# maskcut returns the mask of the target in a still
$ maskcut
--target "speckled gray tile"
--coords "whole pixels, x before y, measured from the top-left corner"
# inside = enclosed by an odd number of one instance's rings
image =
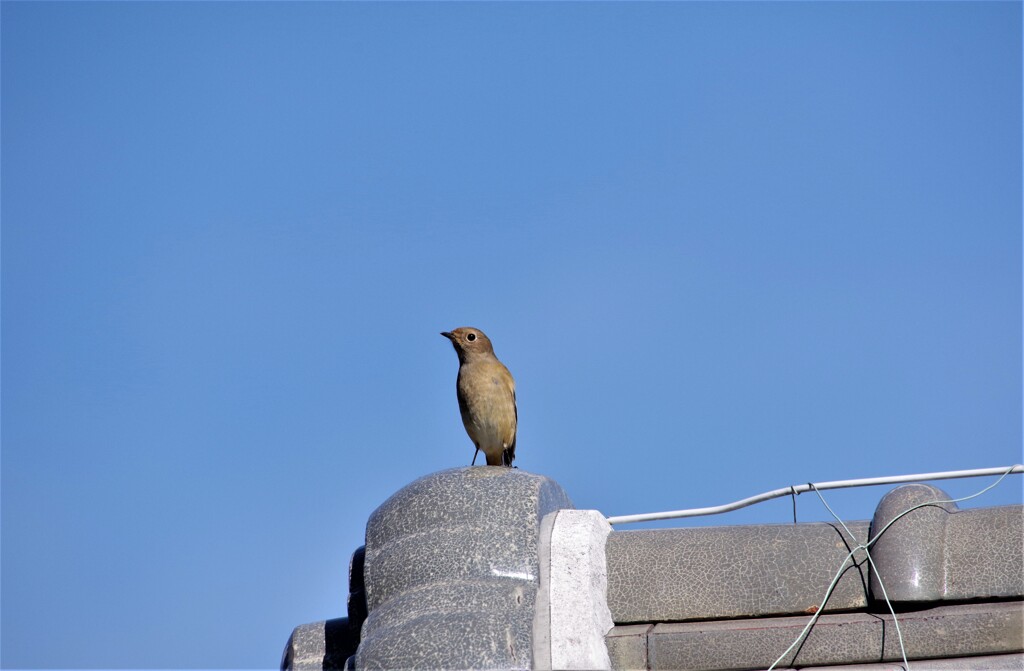
[[[795,641],[808,620],[804,616],[657,625],[648,635],[649,668],[656,670],[707,671],[767,668]],[[899,622],[908,658],[958,657],[1024,651],[1024,621],[1020,602],[1006,602],[942,607],[899,615]],[[900,658],[900,650],[891,615],[849,613],[822,615],[798,650],[786,657],[782,663],[800,667],[890,661]]]
[[[612,668],[616,671],[647,671],[647,633],[653,629],[653,625],[645,624],[642,625],[630,625],[616,626],[606,635],[605,640]]]
[[[878,505],[872,524],[873,535],[892,520],[896,519],[873,545],[872,554],[879,574],[871,576],[871,595],[876,602],[885,599],[877,577],[881,576],[888,598],[898,602],[929,602],[999,597],[1019,597],[1024,595],[1024,506],[1012,506],[959,510],[954,503],[927,505],[900,516],[904,512],[919,504],[948,499],[949,495],[940,489],[929,485],[915,484],[899,487],[889,492]]]
[[[461,581],[432,583],[406,592],[390,600],[374,611],[373,636],[389,636],[389,632],[410,622],[439,613],[455,614],[460,613],[490,613],[496,616],[504,615],[520,629],[528,633],[529,627],[524,625],[525,616],[532,615],[535,604],[536,591],[522,580],[501,580]]]
[[[835,573],[856,543],[844,538],[845,532],[829,524],[741,526],[612,532],[607,543],[609,607],[616,623],[690,620],[795,613],[818,607]],[[867,607],[866,568],[848,565],[825,610],[848,610]],[[847,523],[859,542],[866,541],[868,522]],[[863,553],[857,553],[857,559],[863,562]]]
[[[325,650],[325,620],[298,626],[293,631],[287,642],[281,664],[281,670],[286,671],[318,671],[322,669]]]
[[[444,471],[419,479],[393,495],[372,514],[369,520],[363,573],[368,611],[354,665],[358,669],[529,668],[531,664],[532,624],[539,569],[537,544],[540,519],[549,512],[573,506],[564,492],[553,480],[517,469],[481,466]]]
[[[871,597],[877,601],[883,600],[886,594],[891,601],[938,601],[944,598],[945,566],[944,551],[946,522],[957,510],[956,503],[939,503],[912,509],[921,504],[947,500],[952,498],[939,488],[923,484],[911,484],[898,487],[888,492],[878,504],[871,525],[871,537],[881,534],[870,550],[878,573],[871,573]],[[884,583],[884,595],[878,578]]]
[[[511,578],[536,583],[538,572],[536,554],[528,555],[524,552],[522,531],[514,527],[489,529],[489,533],[482,533],[479,525],[461,524],[448,528],[436,527],[424,533],[416,533],[396,539],[373,553],[372,564],[367,567],[369,581],[367,586],[372,598],[369,602],[371,611],[395,596],[417,587],[439,581],[475,580],[482,577]]]
[[[1024,671],[1024,654],[966,657],[945,659],[909,660],[913,671]],[[813,671],[905,671],[901,661],[889,663],[845,665],[841,666],[813,667]]]
[[[419,478],[395,493],[371,514],[367,526],[366,545],[368,555],[393,539],[437,527],[446,528],[463,522],[473,524],[485,522],[497,525],[528,525],[532,516],[571,506],[568,496],[554,480],[519,469],[479,467],[448,469]],[[481,512],[486,507],[486,518]]]
[[[949,600],[960,600],[995,597],[1024,597],[1024,510],[1024,506],[1016,505],[964,510],[952,515],[947,523],[945,549],[946,565],[945,598]]]
[[[383,669],[390,670],[413,669],[527,669],[531,667],[531,636],[510,622],[507,615],[491,613],[464,613],[439,613],[410,620],[406,625],[391,631],[385,636],[365,638],[356,657],[355,669]],[[372,650],[364,653],[361,647],[370,643]]]
[[[359,630],[351,625],[346,617],[331,620],[316,622],[296,627],[288,641],[281,665],[282,671],[317,671],[343,668],[348,657],[354,654],[359,641]]]

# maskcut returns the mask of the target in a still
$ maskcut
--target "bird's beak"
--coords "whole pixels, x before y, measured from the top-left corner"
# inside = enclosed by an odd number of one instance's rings
[[[449,332],[442,332],[439,334],[451,340],[454,338],[453,333]]]

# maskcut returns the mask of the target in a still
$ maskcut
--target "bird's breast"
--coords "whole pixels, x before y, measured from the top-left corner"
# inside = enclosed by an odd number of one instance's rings
[[[507,371],[499,362],[468,364],[461,366],[458,378],[458,393],[464,423],[472,438],[480,444],[482,448],[505,446],[510,445],[516,433],[516,414],[511,375]]]

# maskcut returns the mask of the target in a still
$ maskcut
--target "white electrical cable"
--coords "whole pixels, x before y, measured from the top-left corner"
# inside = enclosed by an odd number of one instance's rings
[[[718,514],[735,510],[768,500],[815,490],[821,490],[922,481],[985,476],[1015,473],[1024,473],[1024,465],[1017,464],[1013,466],[892,476],[833,481],[798,485],[777,489],[719,506],[662,512],[607,517],[608,523],[612,525]]]

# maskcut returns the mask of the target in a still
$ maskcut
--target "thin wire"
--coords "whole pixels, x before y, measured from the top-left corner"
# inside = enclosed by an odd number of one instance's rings
[[[825,595],[820,604],[808,623],[794,641],[766,671],[772,671],[802,640],[820,616],[837,583],[845,569],[846,564],[861,547],[858,545],[847,555],[826,591]]]
[[[884,598],[892,616],[899,642],[905,671],[910,671],[910,664],[906,657],[905,648],[897,616],[885,589],[883,582],[870,554],[870,548],[895,522],[911,512],[923,507],[949,503],[958,503],[978,497],[999,485],[1006,476],[1015,471],[1020,466],[1016,465],[1007,468],[996,481],[974,494],[959,498],[931,501],[915,505],[896,516],[864,544],[857,545],[847,555],[829,586],[819,607],[794,641],[766,671],[772,671],[804,638],[819,618],[838,581],[843,573],[847,564],[858,550],[864,550],[874,576],[877,578]],[[815,492],[825,507],[839,523],[855,543],[856,538],[843,521],[830,507],[816,486],[810,484],[811,490]]]
[[[910,666],[905,653],[905,648],[897,616],[889,598],[880,574],[867,547],[864,548],[873,575],[878,581],[883,596],[892,615],[905,668],[904,671],[910,671]],[[841,518],[835,513],[827,503],[818,489],[814,489],[822,503],[829,512],[843,527],[852,538],[855,538]],[[873,544],[881,535],[880,531],[874,538],[869,541],[868,545]],[[899,517],[901,517],[907,513],[903,512]],[[888,528],[888,523],[885,528]]]

